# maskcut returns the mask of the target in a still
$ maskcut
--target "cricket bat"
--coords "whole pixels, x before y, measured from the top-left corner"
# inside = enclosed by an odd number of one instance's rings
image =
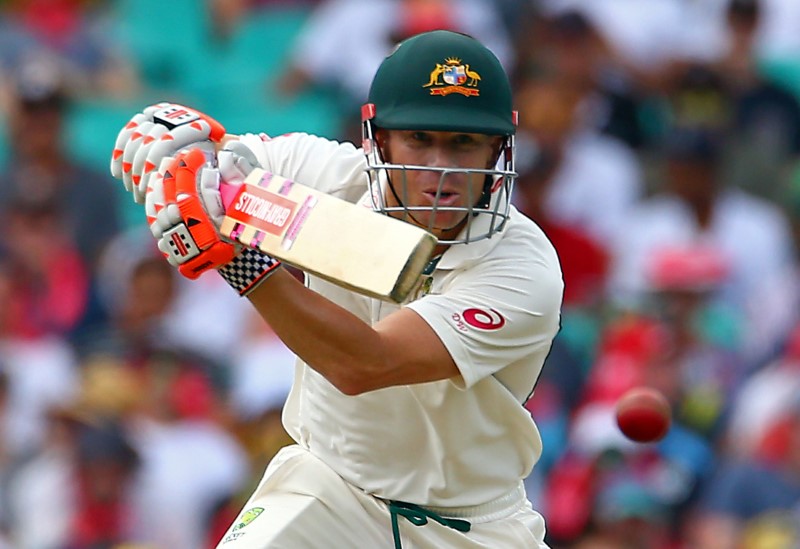
[[[220,229],[221,235],[246,246],[258,249],[288,264],[338,285],[368,296],[400,303],[409,295],[429,261],[438,239],[426,230],[373,211],[257,168],[251,172],[242,185],[221,184],[221,192],[226,215]]]

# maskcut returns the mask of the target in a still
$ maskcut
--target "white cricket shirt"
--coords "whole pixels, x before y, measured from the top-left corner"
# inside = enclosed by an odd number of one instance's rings
[[[292,438],[322,459],[347,481],[379,497],[438,507],[461,507],[485,504],[518,488],[541,454],[541,439],[532,418],[522,405],[532,391],[559,326],[563,284],[557,253],[538,226],[514,209],[503,233],[482,241],[452,246],[441,258],[429,282],[405,305],[420,314],[440,337],[457,364],[462,377],[442,381],[386,388],[355,396],[346,396],[304,362],[298,361],[294,382],[284,410],[283,422]],[[241,139],[251,147],[264,169],[353,202],[368,200],[364,153],[349,143],[341,144],[305,134],[288,134],[265,142],[253,135]],[[307,285],[372,325],[401,306],[356,294],[314,277],[308,277]]]

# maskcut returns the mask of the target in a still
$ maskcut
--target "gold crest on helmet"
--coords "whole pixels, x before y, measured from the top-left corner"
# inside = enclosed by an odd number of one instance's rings
[[[465,64],[458,58],[450,57],[445,59],[444,63],[437,63],[430,74],[428,82],[421,87],[427,88],[431,88],[430,95],[440,95],[444,96],[454,93],[459,93],[465,96],[477,96],[481,93],[478,88],[478,84],[481,79],[480,73],[470,69],[470,64]]]

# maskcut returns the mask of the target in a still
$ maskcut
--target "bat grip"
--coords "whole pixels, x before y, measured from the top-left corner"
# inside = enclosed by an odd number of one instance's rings
[[[234,199],[240,186],[224,182],[220,182],[220,193],[222,201],[223,207],[227,210]]]
[[[223,207],[227,210],[233,201],[240,186],[231,184],[221,181],[220,184],[220,191]],[[219,152],[225,145],[229,141],[238,139],[238,136],[234,134],[228,134],[226,133],[215,145],[216,152]]]

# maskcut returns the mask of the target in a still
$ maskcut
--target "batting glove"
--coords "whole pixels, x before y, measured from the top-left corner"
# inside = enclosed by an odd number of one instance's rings
[[[224,216],[224,209],[219,191],[220,173],[216,167],[213,154],[199,148],[192,148],[180,153],[172,160],[165,160],[152,178],[146,190],[145,208],[150,228],[163,255],[187,278],[194,279],[207,271],[214,269],[242,296],[247,295],[281,265],[279,261],[256,250],[245,248],[224,239],[217,230]]]
[[[159,103],[150,106],[134,116],[118,134],[112,154],[110,168],[113,176],[122,180],[127,190],[132,193],[135,202],[141,204],[145,202],[146,190],[151,178],[156,172],[164,158],[173,156],[179,151],[192,145],[203,144],[209,150],[213,150],[213,143],[221,141],[225,134],[225,128],[214,119],[193,109],[172,103]]]

